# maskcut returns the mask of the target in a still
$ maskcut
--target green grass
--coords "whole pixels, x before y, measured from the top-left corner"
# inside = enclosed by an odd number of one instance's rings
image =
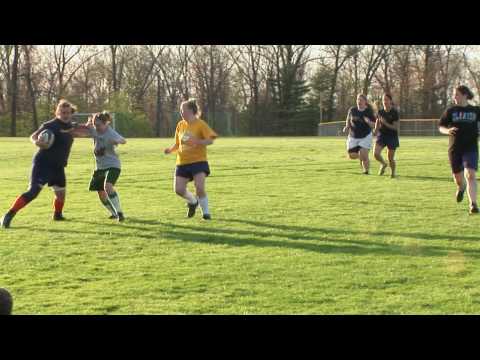
[[[132,139],[119,150],[124,168],[117,187],[128,220],[122,224],[113,223],[93,192],[89,193],[87,188],[93,165],[90,140],[75,140],[67,172],[68,190],[65,212],[68,222],[58,223],[51,222],[52,192],[46,188],[35,201],[17,215],[10,229],[0,231],[0,287],[7,287],[15,297],[15,314],[449,314],[480,313],[480,235],[480,216],[469,216],[467,201],[457,205],[447,159],[447,137],[433,138],[402,138],[397,158],[399,177],[361,175],[358,161],[346,160],[344,138],[222,138],[208,149],[212,175],[206,182],[214,221],[205,223],[198,214],[194,219],[185,219],[185,203],[171,191],[175,157],[163,155],[162,150],[172,141],[164,139]],[[16,196],[26,189],[33,149],[26,139],[4,139],[0,140],[0,210],[6,211]],[[372,173],[376,174],[379,164],[372,162]]]

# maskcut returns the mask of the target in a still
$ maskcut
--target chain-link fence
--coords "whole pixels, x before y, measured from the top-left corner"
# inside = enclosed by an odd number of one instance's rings
[[[440,135],[438,128],[438,119],[402,119],[400,122],[400,130],[399,135],[408,136],[436,136]],[[342,131],[345,125],[345,121],[336,122],[322,123],[318,124],[318,136],[343,136],[345,135]]]

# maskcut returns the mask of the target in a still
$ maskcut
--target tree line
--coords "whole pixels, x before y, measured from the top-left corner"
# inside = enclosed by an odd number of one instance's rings
[[[191,97],[197,98],[205,120],[222,135],[266,136],[271,135],[315,135],[318,122],[339,121],[343,120],[349,107],[354,105],[357,93],[366,94],[372,103],[378,107],[383,92],[391,93],[402,118],[436,118],[450,104],[452,88],[459,83],[470,85],[478,95],[480,91],[480,63],[477,58],[478,46],[441,45],[200,45],[0,45],[0,136],[24,136],[38,128],[40,123],[52,117],[55,104],[60,98],[67,98],[75,104],[81,112],[92,112],[106,109],[115,113],[127,136],[142,136],[163,137],[172,135],[179,117],[178,110],[180,102]]]

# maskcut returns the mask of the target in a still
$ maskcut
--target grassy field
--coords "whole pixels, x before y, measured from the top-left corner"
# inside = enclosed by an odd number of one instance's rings
[[[402,138],[398,156],[398,179],[377,176],[378,164],[372,161],[372,175],[362,175],[358,161],[346,160],[344,138],[258,138],[220,139],[208,149],[212,173],[207,183],[213,221],[201,221],[201,211],[192,219],[185,219],[186,205],[171,191],[175,157],[163,155],[162,150],[172,141],[164,139],[132,139],[120,149],[123,171],[117,187],[127,219],[122,225],[111,221],[94,193],[86,191],[93,166],[90,140],[75,140],[67,172],[68,192],[64,214],[70,221],[59,223],[52,222],[52,192],[46,188],[35,201],[17,215],[10,229],[0,231],[0,287],[7,287],[15,297],[15,314],[449,314],[480,313],[480,235],[480,216],[468,216],[468,203],[456,204],[447,158],[447,138]],[[26,189],[34,147],[26,140],[1,138],[0,143],[0,212],[5,212],[16,196]]]

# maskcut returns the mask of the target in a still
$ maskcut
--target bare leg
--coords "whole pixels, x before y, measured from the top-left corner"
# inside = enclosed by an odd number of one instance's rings
[[[461,172],[455,173],[453,173],[453,177],[455,182],[457,186],[457,190],[462,190],[465,188],[464,177],[464,173],[462,170]]]
[[[367,174],[368,174],[369,168],[369,159],[368,152],[369,154],[369,149],[361,148],[360,151],[360,160],[362,161],[362,165],[364,173]]]
[[[359,159],[359,153],[357,152],[348,152],[349,158],[352,159]]]
[[[381,163],[381,167],[379,173],[379,175],[383,175],[387,166],[387,164],[383,158],[381,154],[382,151],[384,147],[380,145],[377,143],[375,143],[374,148],[374,156],[377,161]]]
[[[465,175],[467,182],[467,192],[469,197],[470,203],[470,205],[478,203],[477,202],[477,186],[476,173],[474,169],[468,169],[467,167]]]
[[[389,163],[391,170],[391,176],[392,178],[395,177],[396,173],[396,167],[395,154],[395,150],[387,149],[387,154]]]

